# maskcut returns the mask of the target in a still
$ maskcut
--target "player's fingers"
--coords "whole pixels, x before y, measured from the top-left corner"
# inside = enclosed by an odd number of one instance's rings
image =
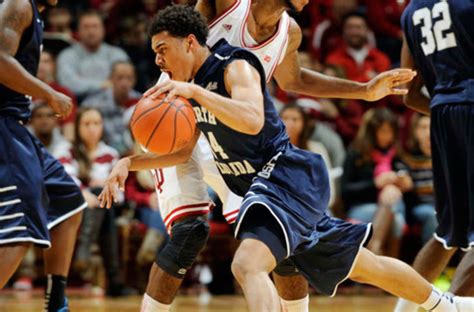
[[[393,95],[404,95],[408,94],[408,89],[402,89],[396,88],[392,88],[391,91]]]
[[[118,186],[121,192],[122,190],[122,193],[125,189],[125,186],[126,176],[119,176],[118,179]]]
[[[152,99],[154,100],[158,99],[159,96],[164,93],[168,92],[172,87],[169,83],[168,85],[165,85],[160,88],[154,93],[151,96]]]
[[[144,94],[145,97],[147,97],[156,92],[156,90],[158,90],[160,86],[161,85],[157,85],[155,86],[154,86],[146,91]]]

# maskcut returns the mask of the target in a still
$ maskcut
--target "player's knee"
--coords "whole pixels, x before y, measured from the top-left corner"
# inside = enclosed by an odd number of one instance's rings
[[[240,249],[235,253],[231,266],[231,270],[234,276],[239,282],[245,280],[246,277],[250,275],[255,274],[259,272],[264,271],[259,265],[258,261],[253,257],[251,253],[245,252]]]
[[[158,252],[156,261],[157,265],[169,274],[178,278],[183,278],[188,269],[192,266],[196,258],[205,246],[209,235],[209,226],[206,220],[202,216],[184,219],[172,226],[170,238]]]

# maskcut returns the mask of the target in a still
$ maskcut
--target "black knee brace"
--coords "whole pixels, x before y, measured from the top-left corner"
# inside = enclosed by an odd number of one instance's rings
[[[173,225],[170,238],[158,252],[156,260],[156,264],[167,273],[178,278],[184,278],[187,271],[192,265],[198,255],[202,250],[206,244],[209,234],[209,226],[206,220],[201,216],[184,220]]]

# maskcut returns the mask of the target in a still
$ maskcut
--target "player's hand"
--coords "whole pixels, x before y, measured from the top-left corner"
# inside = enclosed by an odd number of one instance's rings
[[[194,97],[196,85],[190,83],[171,80],[167,80],[149,89],[144,95],[146,97],[150,97],[154,100],[158,99],[161,94],[167,93],[165,100],[168,101],[172,98],[176,96],[180,96],[189,99]]]
[[[367,91],[367,95],[365,100],[370,101],[375,101],[389,95],[404,95],[408,93],[408,89],[402,86],[412,80],[416,75],[416,71],[409,69],[394,69],[379,74],[371,80],[366,84]]]
[[[72,110],[73,104],[72,99],[64,94],[53,90],[48,99],[47,100],[48,105],[49,105],[52,109],[59,117],[64,118],[68,117]]]
[[[87,190],[84,190],[82,193],[85,200],[89,208],[94,209],[94,208],[98,208],[100,204],[97,196]]]
[[[98,197],[100,203],[100,207],[108,209],[112,207],[113,203],[118,201],[119,197],[118,190],[124,191],[125,187],[125,182],[128,176],[129,172],[130,161],[128,158],[124,158],[119,160],[110,173],[107,179],[104,187],[101,193]]]

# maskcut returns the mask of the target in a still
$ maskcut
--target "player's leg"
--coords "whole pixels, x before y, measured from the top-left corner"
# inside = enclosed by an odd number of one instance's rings
[[[457,268],[449,291],[454,294],[460,296],[474,296],[474,251],[472,250],[465,254],[462,260],[459,264]]]
[[[50,249],[44,251],[45,272],[47,276],[47,284],[45,290],[45,296],[46,306],[48,311],[57,311],[67,307],[67,301],[65,293],[67,278],[75,245],[77,233],[82,220],[82,213],[87,205],[79,188],[72,179],[65,171],[63,166],[47,152],[45,148],[40,146],[43,162],[43,176],[46,192],[49,199],[49,206],[47,210],[48,228],[50,232],[52,245]]]
[[[306,279],[300,274],[292,275],[281,275],[277,273],[277,268],[273,272],[273,278],[280,300],[283,312],[309,312],[309,306],[308,283]],[[278,268],[281,263],[276,267]]]
[[[249,311],[253,312],[264,311],[280,311],[280,301],[276,289],[268,275],[273,270],[276,265],[276,260],[272,253],[267,245],[259,240],[248,238],[243,240],[236,252],[232,265],[232,272],[242,288],[248,305]]]
[[[2,289],[14,273],[20,264],[23,258],[30,247],[32,243],[16,243],[14,244],[7,244],[0,246],[0,259],[2,259],[0,274],[0,289]]]
[[[425,310],[432,311],[469,311],[474,309],[474,298],[466,297],[456,297],[452,298],[436,289],[412,268],[403,262],[393,258],[377,256],[366,249],[362,248],[359,253],[349,277],[356,282],[367,283],[376,286],[394,295],[421,305]]]

